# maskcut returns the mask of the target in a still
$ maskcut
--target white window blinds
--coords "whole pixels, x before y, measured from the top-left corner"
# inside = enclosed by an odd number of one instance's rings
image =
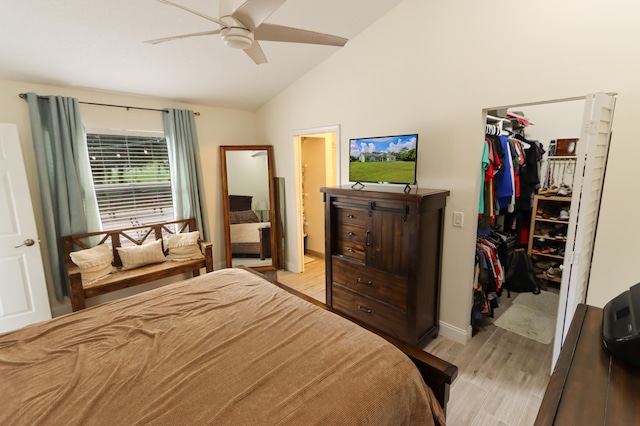
[[[169,165],[166,141],[164,137],[108,135],[102,134],[88,134],[87,139],[90,161],[94,183],[103,229],[107,230],[170,221],[174,219]]]

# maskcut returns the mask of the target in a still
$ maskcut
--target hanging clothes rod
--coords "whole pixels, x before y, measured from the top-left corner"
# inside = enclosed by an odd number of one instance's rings
[[[78,101],[81,104],[110,107],[121,108],[128,109],[126,110],[135,109],[139,110],[158,111],[168,113],[167,109],[159,109],[139,107],[122,105],[109,104]],[[26,100],[26,94],[20,92],[19,97]],[[200,116],[200,112],[194,112],[194,115]],[[44,98],[46,97],[41,97]]]
[[[496,121],[500,121],[502,122],[509,121],[511,120],[506,118],[496,117],[491,115],[487,115],[486,118],[489,119]]]

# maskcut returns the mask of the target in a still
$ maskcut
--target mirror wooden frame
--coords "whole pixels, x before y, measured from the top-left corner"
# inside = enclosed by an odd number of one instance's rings
[[[267,157],[267,164],[269,195],[269,219],[271,230],[270,235],[271,261],[271,265],[249,266],[253,269],[262,272],[273,271],[277,271],[276,228],[276,201],[274,183],[273,146],[269,145],[225,145],[220,147],[220,153],[222,188],[223,206],[225,233],[225,243],[226,267],[233,267],[232,245],[231,238],[231,229],[229,191],[229,186],[227,162],[227,153],[238,151],[266,151]]]

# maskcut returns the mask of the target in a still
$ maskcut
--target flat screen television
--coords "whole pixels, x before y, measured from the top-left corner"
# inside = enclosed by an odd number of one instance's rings
[[[405,184],[408,189],[408,185],[416,184],[418,134],[401,135],[350,139],[349,180],[357,184],[372,183]]]

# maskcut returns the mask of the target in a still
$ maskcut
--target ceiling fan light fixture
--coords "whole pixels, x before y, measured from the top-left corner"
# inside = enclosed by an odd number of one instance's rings
[[[224,42],[226,46],[236,49],[240,49],[244,50],[250,48],[254,41],[254,37],[252,32],[245,28],[237,27],[229,27],[227,28],[223,28],[220,33]]]

